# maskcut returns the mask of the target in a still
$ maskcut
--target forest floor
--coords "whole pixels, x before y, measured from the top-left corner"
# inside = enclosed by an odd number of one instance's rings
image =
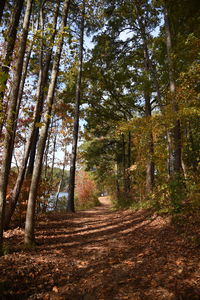
[[[8,253],[0,258],[0,299],[35,299],[100,300],[124,299],[141,300],[191,300],[200,299],[200,237],[200,221],[187,217],[187,221],[173,223],[170,217],[162,217],[148,210],[142,210],[135,212],[130,210],[116,211],[110,210],[108,198],[101,198],[102,205],[93,209],[72,214],[66,213],[54,213],[40,217],[36,232],[38,244],[34,250],[28,251],[23,250],[23,230],[19,228],[5,232],[5,237]]]

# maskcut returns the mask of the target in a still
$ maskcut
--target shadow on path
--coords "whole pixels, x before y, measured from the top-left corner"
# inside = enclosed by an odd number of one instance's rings
[[[37,232],[37,239],[39,243],[35,251],[14,253],[1,258],[0,291],[3,299],[36,299],[99,300],[125,299],[140,300],[190,300],[200,299],[199,249],[190,249],[182,237],[176,232],[169,219],[157,216],[146,210],[135,212],[129,210],[121,211],[111,211],[107,199],[103,199],[102,206],[91,210],[77,212],[76,214],[52,214],[40,221]]]

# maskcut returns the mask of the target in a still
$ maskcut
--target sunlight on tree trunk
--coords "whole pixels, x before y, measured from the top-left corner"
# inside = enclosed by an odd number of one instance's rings
[[[12,145],[13,145],[12,141],[13,141],[12,137],[14,133],[13,131],[16,120],[17,120],[16,109],[18,97],[20,84],[22,73],[23,63],[26,47],[30,18],[32,7],[33,0],[28,0],[27,3],[26,10],[24,18],[23,26],[23,30],[20,42],[19,55],[17,60],[12,89],[11,95],[9,100],[10,100],[9,108],[7,116],[6,126],[6,130],[3,147],[3,156],[1,168],[0,189],[0,246],[1,248],[3,234],[4,218],[6,199],[6,192],[7,186],[10,167],[10,158],[12,154],[13,150]]]
[[[53,102],[59,68],[60,61],[64,38],[63,33],[65,31],[68,15],[69,10],[70,0],[65,0],[64,6],[63,10],[62,21],[60,28],[61,36],[58,43],[54,60],[51,74],[51,78],[48,90],[45,115],[44,118],[44,124],[41,129],[40,135],[37,148],[37,152],[35,160],[33,172],[30,189],[27,210],[26,216],[25,231],[25,235],[24,242],[26,246],[31,246],[35,244],[35,236],[34,232],[35,226],[35,209],[36,205],[37,191],[41,174],[42,164],[45,147],[48,131],[52,109]]]

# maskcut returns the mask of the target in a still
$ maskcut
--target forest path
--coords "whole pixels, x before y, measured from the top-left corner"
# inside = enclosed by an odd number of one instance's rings
[[[78,212],[74,214],[51,214],[40,219],[37,231],[37,240],[39,244],[34,251],[27,252],[19,251],[23,242],[23,231],[18,229],[6,233],[7,244],[13,243],[15,251],[0,258],[0,299],[39,299],[96,300],[128,299],[137,300],[171,300],[200,299],[200,275],[199,248],[189,246],[182,235],[170,223],[170,219],[164,218],[145,210],[134,212],[129,210],[119,211],[110,210],[109,203],[104,201],[104,205],[90,210]]]

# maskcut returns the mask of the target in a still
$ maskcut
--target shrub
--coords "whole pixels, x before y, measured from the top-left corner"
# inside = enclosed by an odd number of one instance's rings
[[[76,199],[76,208],[78,209],[82,209],[86,208],[93,207],[99,204],[98,197],[98,193],[95,182],[91,179],[89,174],[88,173],[84,171],[81,171],[77,174],[76,179],[76,187],[75,191]]]

